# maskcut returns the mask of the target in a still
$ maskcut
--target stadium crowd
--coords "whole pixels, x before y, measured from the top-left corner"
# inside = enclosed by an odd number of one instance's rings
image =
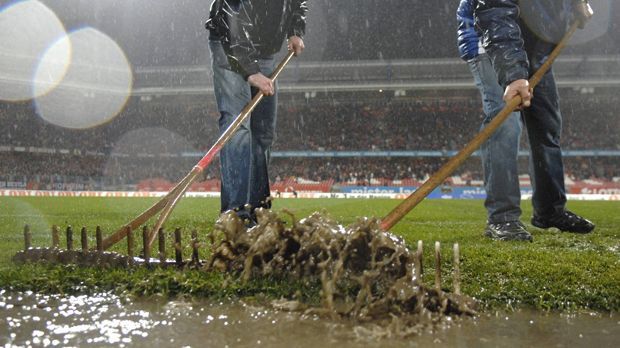
[[[345,102],[334,99],[310,101],[305,103],[282,102],[279,111],[274,151],[416,150],[432,150],[437,151],[458,150],[479,130],[482,114],[479,101],[470,99],[385,99]],[[175,101],[150,104],[133,100],[122,113],[111,122],[94,128],[79,130],[62,128],[43,121],[28,104],[0,104],[0,146],[42,147],[99,152],[105,154],[118,152],[131,154],[194,151],[202,152],[210,147],[218,137],[217,114],[211,103],[183,104]],[[620,131],[620,120],[615,113],[613,103],[609,98],[585,102],[579,99],[565,101],[563,105],[564,119],[562,141],[565,150],[620,149]]]
[[[44,189],[78,189],[128,188],[145,179],[160,178],[173,182],[179,181],[192,167],[196,160],[187,158],[111,158],[103,156],[50,155],[21,153],[17,154],[0,153],[0,187]],[[271,182],[277,182],[292,178],[313,181],[333,180],[337,183],[365,185],[376,184],[386,181],[411,179],[421,181],[433,174],[448,159],[444,157],[428,158],[384,158],[380,157],[364,158],[359,157],[345,158],[278,158],[273,159],[271,166]],[[620,168],[616,157],[567,157],[564,162],[567,176],[573,180],[598,179],[610,180],[620,177]],[[474,157],[466,161],[455,174],[472,184],[479,185],[482,178],[480,158]],[[219,167],[217,160],[206,170],[201,179],[206,180],[219,178]],[[527,173],[527,157],[520,160],[520,173]]]
[[[467,102],[412,101],[403,103],[395,103],[383,102],[375,104],[360,103],[314,104],[299,106],[288,106],[280,121],[276,150],[331,150],[335,151],[352,150],[448,150],[457,148],[459,144],[463,144],[468,134],[473,134],[479,126],[477,106]]]
[[[66,129],[49,124],[39,118],[29,104],[0,104],[0,186],[18,182],[39,188],[77,187],[92,188],[128,186],[148,178],[161,178],[177,182],[213,143],[217,136],[217,112],[204,102],[184,103],[174,102],[146,103],[132,99],[123,113],[108,124],[84,130]],[[390,150],[427,151],[458,151],[477,132],[482,117],[478,101],[466,99],[379,99],[347,102],[334,97],[305,102],[282,101],[280,108],[275,151],[375,151]],[[271,181],[295,177],[315,181],[333,179],[338,183],[368,183],[375,179],[399,180],[404,179],[423,179],[437,170],[448,157],[327,157],[274,157],[271,166]],[[620,119],[615,114],[611,99],[588,96],[597,100],[586,103],[570,97],[564,104],[565,118],[563,140],[564,150],[620,150]],[[572,179],[604,178],[608,180],[620,176],[620,164],[617,157],[589,157],[565,157],[566,172]],[[480,160],[473,156],[457,173],[473,180],[481,180]],[[218,163],[213,163],[205,173],[203,179],[219,178]],[[527,156],[520,160],[520,172],[527,173]]]

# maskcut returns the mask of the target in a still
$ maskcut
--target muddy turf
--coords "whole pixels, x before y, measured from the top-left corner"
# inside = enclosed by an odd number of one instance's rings
[[[620,306],[620,202],[569,202],[568,208],[596,222],[597,228],[593,234],[579,235],[537,229],[528,224],[532,209],[528,201],[523,203],[523,220],[535,238],[533,243],[491,241],[482,236],[485,214],[481,201],[464,201],[431,200],[424,202],[392,229],[393,233],[402,237],[409,248],[414,251],[418,240],[425,241],[424,263],[431,266],[434,262],[432,246],[436,240],[442,242],[444,288],[452,289],[450,259],[452,245],[457,242],[461,247],[461,291],[479,301],[482,310],[525,308],[568,311],[579,309],[618,312]],[[108,270],[70,266],[14,265],[10,258],[24,247],[23,225],[30,224],[33,246],[50,247],[52,240],[50,229],[52,225],[81,227],[86,225],[92,232],[97,224],[103,228],[105,236],[151,205],[155,200],[135,198],[0,198],[0,289],[16,291],[30,290],[47,293],[86,293],[112,290],[120,294],[207,297],[211,299],[232,298],[258,298],[263,299],[296,298],[318,306],[320,299],[321,283],[285,281],[266,277],[245,282],[239,277],[228,277],[216,271],[161,269],[114,269]],[[360,216],[383,217],[398,203],[393,200],[282,199],[275,201],[274,210],[279,211],[285,208],[293,212],[297,218],[307,217],[314,211],[324,210],[335,220],[344,225],[355,223]],[[170,229],[178,226],[187,229],[183,242],[185,258],[190,258],[189,229],[197,229],[201,240],[206,241],[217,217],[219,203],[218,199],[198,199],[184,198],[167,224]],[[425,267],[423,277],[427,286],[434,283],[433,267]],[[121,241],[112,250],[126,254],[126,245]],[[168,248],[169,258],[174,258],[174,250]],[[141,241],[138,237],[136,249],[141,250]],[[93,232],[89,244],[94,245]],[[79,235],[74,238],[79,246]]]

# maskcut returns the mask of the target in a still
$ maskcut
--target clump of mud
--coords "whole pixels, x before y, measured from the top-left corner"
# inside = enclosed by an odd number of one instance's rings
[[[387,325],[380,326],[391,332],[403,336],[418,333],[423,324],[440,321],[442,317],[453,315],[474,315],[474,301],[465,296],[446,293],[440,289],[424,286],[416,276],[416,254],[408,249],[402,239],[389,233],[381,231],[375,219],[361,218],[354,224],[345,228],[323,214],[317,213],[298,221],[290,214],[292,221],[291,227],[275,212],[267,210],[257,210],[258,225],[247,230],[242,222],[233,212],[222,214],[211,237],[213,254],[207,265],[208,269],[241,274],[244,280],[259,277],[270,276],[301,280],[317,280],[321,283],[323,308],[312,308],[308,310],[339,318],[347,318],[362,322],[382,322]],[[293,301],[276,301],[273,306],[284,309],[300,309],[305,307]]]

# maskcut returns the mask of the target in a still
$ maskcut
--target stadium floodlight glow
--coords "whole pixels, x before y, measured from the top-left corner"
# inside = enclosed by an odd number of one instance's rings
[[[70,59],[71,47],[67,41],[62,39],[66,37],[65,28],[54,12],[39,1],[28,0],[15,2],[5,6],[0,11],[0,100],[13,101],[21,101],[28,100],[46,93],[61,81],[67,69]],[[49,46],[59,42],[63,44],[55,44],[55,49],[53,53],[44,64],[46,66],[45,73],[35,77],[36,70],[41,61],[41,57]]]
[[[123,51],[114,40],[96,29],[87,27],[69,33],[65,39],[57,41],[53,46],[48,49],[37,70],[36,76],[45,76],[49,68],[48,62],[53,61],[57,51],[62,49],[69,42],[72,48],[71,57],[71,62],[61,82],[53,88],[35,99],[37,112],[40,117],[53,124],[67,128],[80,129],[89,128],[108,122],[121,112],[131,93],[133,78],[131,67]],[[46,88],[45,84],[40,87]]]

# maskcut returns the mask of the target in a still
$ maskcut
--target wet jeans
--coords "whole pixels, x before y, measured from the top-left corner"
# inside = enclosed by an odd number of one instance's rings
[[[221,212],[238,208],[240,216],[246,216],[252,212],[243,209],[248,203],[253,209],[259,207],[270,207],[270,203],[267,199],[270,195],[268,168],[271,147],[274,140],[277,115],[277,96],[265,97],[256,107],[249,118],[241,124],[239,128],[220,152],[222,189],[221,187]],[[219,122],[220,134],[223,133],[257,92],[241,75],[230,70],[230,66],[222,45],[219,41],[210,40],[209,45],[211,54],[215,97],[220,115]],[[269,76],[275,68],[275,62],[273,58],[259,60],[260,69],[264,75]]]
[[[520,192],[518,174],[518,158],[519,143],[522,127],[519,112],[513,112],[508,118],[486,142],[481,146],[481,152],[486,194],[485,206],[487,210],[489,223],[498,223],[519,220],[521,214],[520,203]],[[487,54],[482,54],[468,61],[475,83],[481,94],[483,105],[484,118],[482,127],[486,126],[492,119],[504,106],[503,91],[498,82],[496,73]]]
[[[551,70],[543,78],[535,90],[531,107],[524,110],[521,115],[527,130],[530,147],[530,175],[534,192],[532,202],[535,215],[549,215],[563,210],[566,202],[562,158],[559,140],[561,129],[561,118],[559,107],[557,90]],[[519,141],[522,129],[520,114],[514,111],[481,148],[485,188],[487,195],[485,202],[489,223],[499,223],[518,220],[521,214],[518,172],[518,159]],[[498,83],[495,71],[487,54],[482,54],[468,62],[476,84],[482,96],[484,115],[483,128],[504,107],[503,90]]]

